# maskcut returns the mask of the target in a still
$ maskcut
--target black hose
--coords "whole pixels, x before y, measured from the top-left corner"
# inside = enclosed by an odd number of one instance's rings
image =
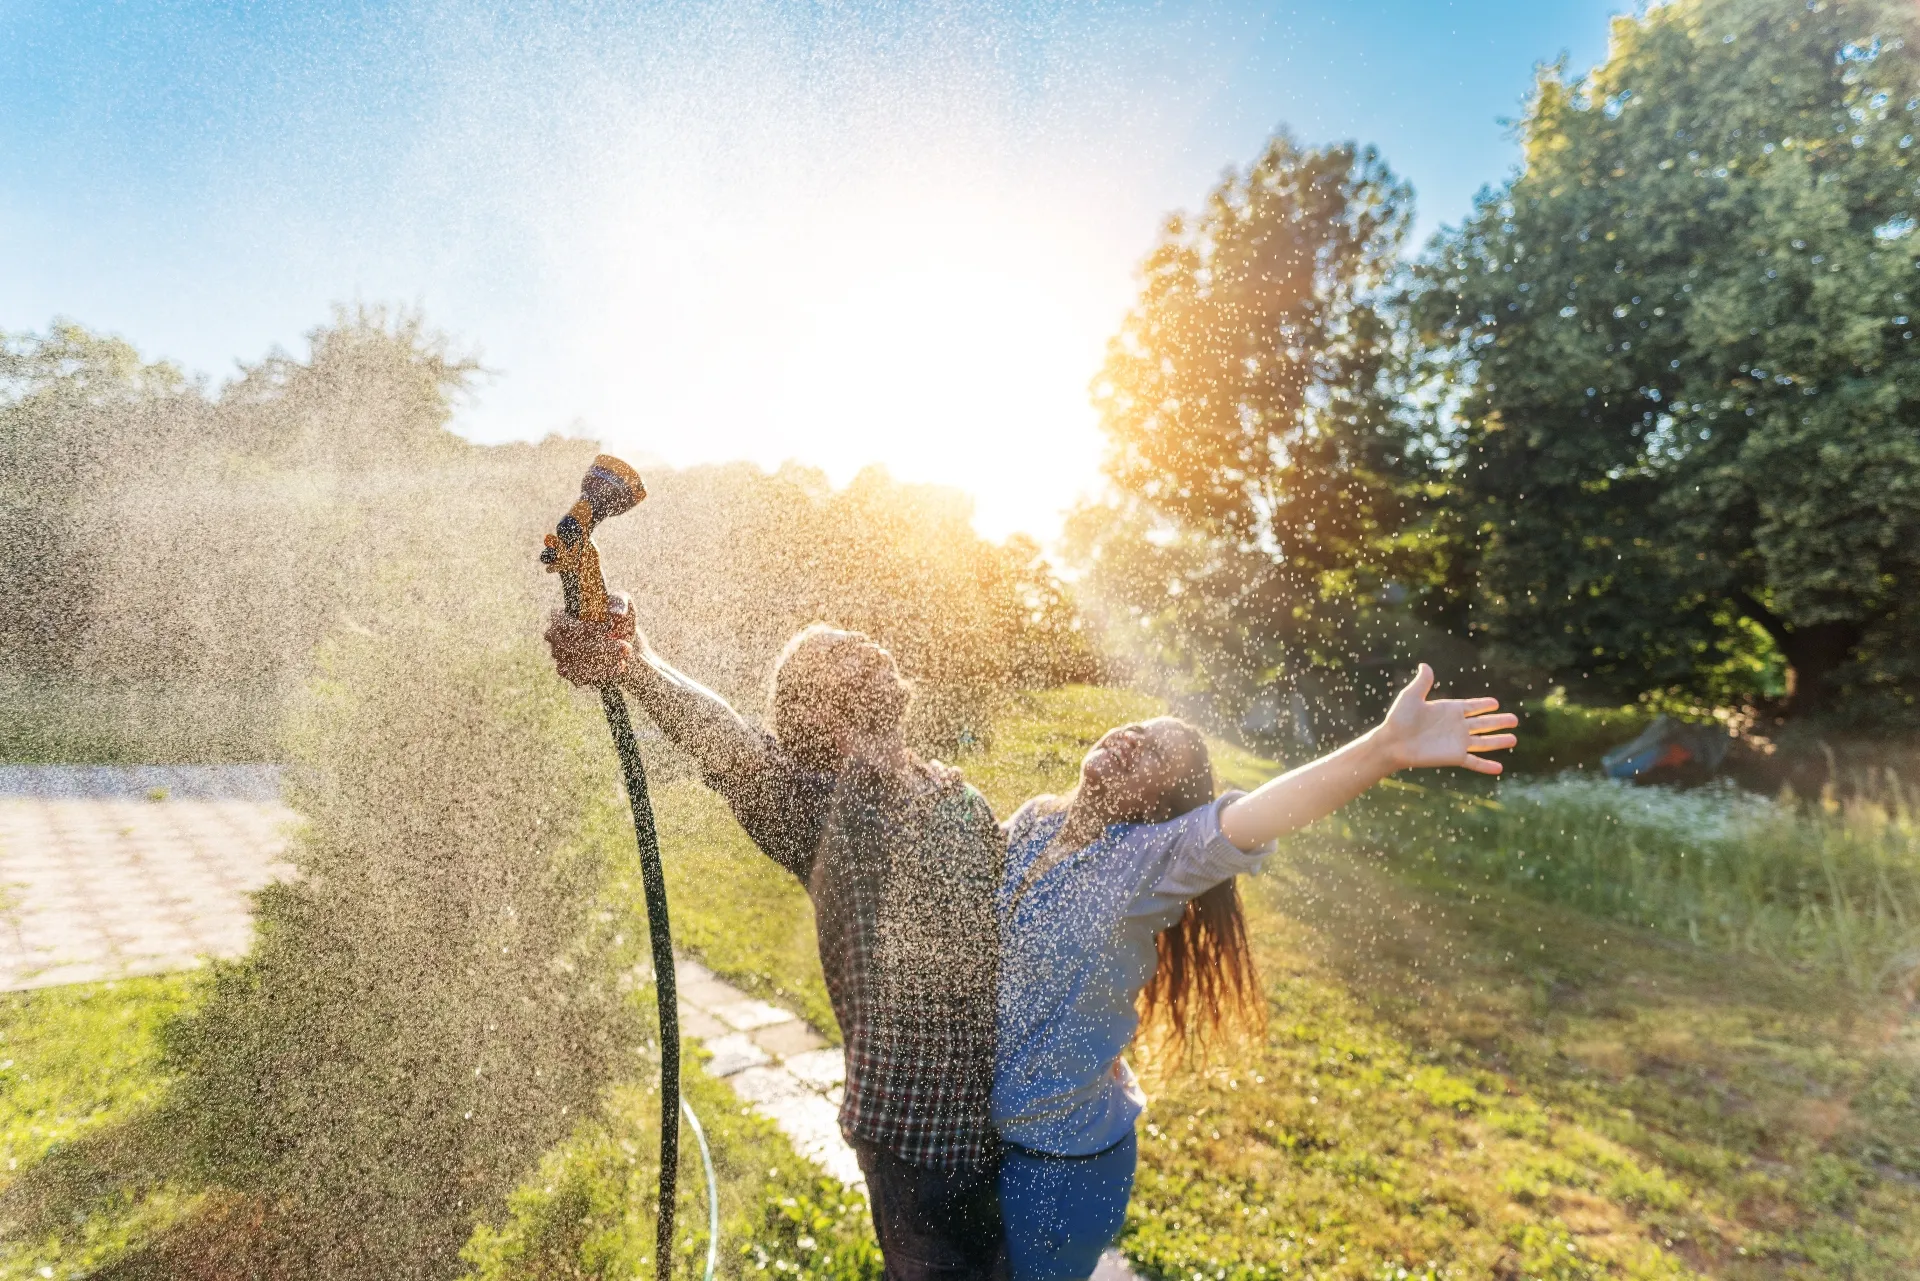
[[[651,942],[660,1034],[661,1116],[659,1194],[656,1229],[656,1276],[665,1281],[671,1274],[679,1151],[679,1116],[682,1104],[679,1078],[680,1052],[675,965],[673,956],[664,875],[645,773],[623,694],[611,683],[601,687],[602,702],[616,748],[634,821]],[[715,1192],[709,1172],[709,1201]]]
[[[612,734],[634,820],[650,934],[660,1037],[661,1110],[659,1193],[656,1226],[656,1278],[667,1281],[671,1276],[679,1151],[679,1116],[682,1109],[676,979],[664,875],[645,773],[624,695],[612,681],[600,687],[604,711]],[[647,496],[639,475],[630,465],[610,455],[598,455],[583,480],[580,496],[546,539],[540,561],[560,577],[566,613],[576,618],[606,619],[611,603],[591,532],[602,521],[626,512]],[[710,1281],[717,1257],[718,1220],[717,1187],[705,1138],[690,1106],[685,1111],[700,1146],[708,1180],[710,1224],[707,1275]]]

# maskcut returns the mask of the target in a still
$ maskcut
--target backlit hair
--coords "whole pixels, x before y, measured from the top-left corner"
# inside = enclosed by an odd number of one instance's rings
[[[1253,1038],[1265,1034],[1267,1004],[1251,949],[1236,878],[1229,878],[1188,902],[1179,920],[1156,936],[1157,968],[1135,1003],[1142,1020],[1136,1041],[1149,1052],[1166,1052],[1173,1062],[1182,1061],[1191,1047],[1204,1051],[1235,1035]],[[1170,717],[1159,720],[1177,726],[1186,765],[1161,793],[1142,802],[1135,811],[1110,818],[1111,822],[1160,824],[1214,803],[1217,782],[1203,734],[1189,723]],[[1043,801],[1044,811],[1053,813],[1070,805],[1078,788],[1066,796]]]
[[[1150,1048],[1167,1050],[1176,1063],[1194,1046],[1204,1050],[1233,1035],[1258,1036],[1266,1030],[1266,1001],[1247,935],[1243,903],[1233,876],[1189,901],[1179,921],[1156,936],[1157,968],[1136,1002],[1141,1017],[1140,1040]],[[1209,751],[1198,728],[1177,719],[1188,766],[1150,805],[1143,821],[1162,822],[1214,803],[1216,782]]]
[[[890,682],[849,681],[833,659],[848,646],[876,644],[867,635],[815,622],[796,633],[784,646],[773,667],[770,695],[770,722],[773,735],[796,760],[809,768],[827,770],[838,764],[837,731],[848,730],[863,734],[879,734],[899,726],[911,701],[911,686],[894,670]]]

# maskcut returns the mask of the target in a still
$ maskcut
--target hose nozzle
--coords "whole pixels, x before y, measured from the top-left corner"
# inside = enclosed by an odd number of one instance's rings
[[[608,593],[592,534],[598,524],[630,510],[647,497],[640,474],[627,463],[609,454],[596,455],[583,479],[580,496],[557,524],[554,533],[546,535],[540,559],[549,572],[560,573],[566,611],[575,617],[590,621],[604,621],[609,615]]]

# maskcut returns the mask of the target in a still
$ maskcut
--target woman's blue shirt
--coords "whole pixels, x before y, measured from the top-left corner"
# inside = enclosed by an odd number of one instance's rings
[[[1164,824],[1114,824],[1090,845],[1030,878],[1029,873],[1061,828],[1065,812],[1043,813],[1031,802],[1009,821],[1006,877],[997,899],[1002,947],[999,981],[993,1120],[1002,1138],[1025,1149],[1061,1155],[1084,1155],[1105,1150],[1129,1133],[1146,1100],[1121,1056],[1138,1027],[1135,999],[1154,974],[1156,935],[1179,920],[1187,902],[1233,875],[1257,872],[1273,846],[1249,854],[1236,848],[1220,830],[1220,811],[1240,793],[1228,793],[1213,803]]]

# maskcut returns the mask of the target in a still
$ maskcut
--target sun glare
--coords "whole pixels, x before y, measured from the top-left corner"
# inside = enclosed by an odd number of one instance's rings
[[[1134,255],[1063,191],[1032,185],[1012,191],[999,175],[956,165],[941,173],[827,188],[802,187],[774,200],[763,189],[737,202],[728,190],[668,193],[657,185],[592,231],[604,249],[588,256],[569,244],[566,259],[593,265],[578,272],[575,339],[586,367],[608,381],[585,428],[612,446],[657,455],[674,466],[743,456],[771,469],[790,459],[823,468],[837,484],[876,463],[903,479],[953,485],[975,498],[977,527],[996,538],[1020,528],[1045,538],[1055,533],[1065,498],[1094,478],[1098,438],[1086,388],[1127,299],[1111,263]]]

